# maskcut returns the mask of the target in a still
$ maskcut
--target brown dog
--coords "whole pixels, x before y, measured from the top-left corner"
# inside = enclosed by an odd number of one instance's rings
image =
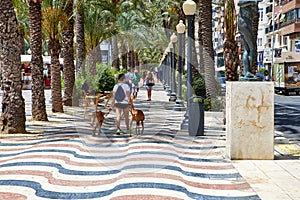
[[[97,112],[93,112],[91,118],[91,125],[94,129],[93,130],[93,135],[96,135],[96,128],[99,127],[99,129],[98,133],[101,133],[101,130],[102,124],[105,118],[105,113],[101,111],[95,111]],[[94,128],[94,123],[96,119],[96,125]]]
[[[134,120],[136,123],[136,135],[138,135],[143,134],[144,128],[144,124],[145,116],[142,110],[140,110],[134,109],[134,104],[133,106],[132,100],[129,104],[129,110],[131,114],[130,123],[130,129],[131,131],[132,124]],[[140,123],[142,126],[142,131],[140,131]],[[130,136],[131,136],[131,132],[130,132]]]

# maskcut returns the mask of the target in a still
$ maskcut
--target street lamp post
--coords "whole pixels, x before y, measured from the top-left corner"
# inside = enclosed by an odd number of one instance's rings
[[[172,46],[171,51],[171,61],[172,59],[171,66],[171,94],[169,100],[170,101],[176,101],[177,97],[176,96],[176,86],[175,71],[176,67],[175,66],[175,44],[177,41],[177,37],[175,33],[173,33],[170,38],[170,46]]]
[[[187,56],[187,85],[186,83],[187,89],[186,97],[187,99],[187,109],[185,114],[185,118],[182,124],[181,125],[181,129],[186,129],[188,126],[189,113],[191,112],[190,109],[189,100],[192,96],[192,63],[191,65],[192,57],[192,42],[193,34],[192,29],[193,15],[195,14],[196,8],[196,3],[192,0],[186,0],[183,4],[183,10],[188,19],[188,37]]]
[[[168,73],[167,71],[168,75],[168,91],[167,96],[171,96],[172,94],[172,86],[173,88],[172,83],[173,85],[172,80],[172,73],[173,57],[172,53],[173,51],[173,44],[172,46],[171,41],[168,46],[168,51],[169,49],[168,55],[169,59],[169,63],[168,67],[170,68],[167,69]]]
[[[180,20],[178,26],[177,24],[176,28],[178,35],[178,78],[177,97],[176,102],[173,109],[173,110],[177,111],[181,111],[185,110],[185,108],[182,99],[182,56],[183,42],[183,38],[185,31],[185,25],[184,25],[182,20]]]
[[[166,61],[166,55],[164,52],[162,60],[162,81],[164,89],[165,91],[165,86],[166,82],[165,75]]]
[[[187,102],[192,95],[192,63],[191,65],[192,59],[192,35],[193,37],[192,29],[192,25],[193,15],[195,14],[196,8],[196,3],[192,0],[188,0],[183,3],[183,10],[188,19],[188,38],[187,57]]]
[[[169,67],[170,61],[169,56],[170,58],[169,50],[170,52],[169,47],[167,47],[167,49],[165,51],[165,58],[166,56],[165,60],[166,58],[165,64],[166,62],[164,73],[165,71],[165,91],[168,91],[170,87],[169,84]]]

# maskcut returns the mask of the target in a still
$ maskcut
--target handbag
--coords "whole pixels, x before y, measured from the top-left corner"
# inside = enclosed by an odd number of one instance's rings
[[[155,84],[153,79],[147,79],[146,82],[146,86],[154,86]]]

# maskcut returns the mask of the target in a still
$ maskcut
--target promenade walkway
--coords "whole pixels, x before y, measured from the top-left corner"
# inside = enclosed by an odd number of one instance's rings
[[[115,112],[110,112],[103,125],[102,132],[99,136],[92,136],[92,130],[87,119],[83,118],[83,107],[65,107],[65,113],[59,114],[51,113],[50,91],[46,91],[47,105],[49,112],[49,122],[42,122],[30,121],[30,94],[26,94],[27,130],[32,134],[22,135],[0,135],[0,200],[12,199],[16,200],[27,199],[113,199],[117,200],[152,199],[242,199],[277,199],[275,198],[265,198],[264,186],[268,185],[267,183],[258,188],[255,181],[257,166],[264,161],[250,162],[233,162],[224,158],[225,134],[220,117],[212,117],[211,113],[206,113],[205,124],[205,137],[189,137],[186,131],[179,130],[185,112],[172,111],[174,103],[170,103],[166,94],[162,89],[162,85],[158,84],[154,88],[152,102],[146,101],[146,92],[143,88],[134,104],[137,109],[142,109],[146,116],[144,134],[140,136],[118,135],[112,134],[115,129]],[[292,192],[285,190],[278,199],[300,199],[300,192],[296,188],[299,184],[299,172],[294,175]],[[261,184],[268,174],[261,170]],[[249,178],[244,171],[249,170],[255,174]],[[293,170],[298,169],[295,161]],[[270,181],[268,186],[273,186]]]

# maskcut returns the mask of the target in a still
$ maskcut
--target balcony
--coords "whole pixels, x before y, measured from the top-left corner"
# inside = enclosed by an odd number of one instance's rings
[[[267,17],[271,17],[272,15],[272,9],[273,11],[272,5],[269,5],[266,9],[266,15]]]
[[[280,6],[281,5],[282,6],[294,0],[281,0]]]

